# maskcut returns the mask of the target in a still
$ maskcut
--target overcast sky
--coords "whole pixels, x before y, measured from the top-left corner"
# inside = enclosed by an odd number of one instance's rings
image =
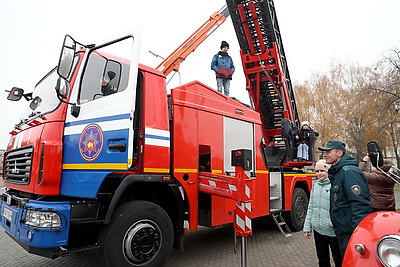
[[[6,148],[10,132],[19,120],[20,109],[27,105],[26,101],[13,102],[6,100],[6,91],[15,86],[23,88],[27,91],[32,91],[35,85],[57,62],[64,35],[69,34],[76,40],[84,44],[97,43],[122,35],[134,28],[140,28],[142,33],[140,62],[154,68],[162,61],[148,52],[149,50],[166,57],[211,15],[225,4],[225,0],[169,0],[127,1],[117,0],[107,1],[99,0],[95,1],[75,0],[62,1],[54,0],[0,0],[0,106],[1,110],[0,123],[0,148]],[[373,64],[394,48],[400,48],[400,15],[400,0],[337,0],[333,1],[319,0],[275,0],[275,6],[291,77],[294,82],[300,82],[309,77],[312,73],[325,71],[333,60],[344,62],[350,61],[365,65]],[[223,24],[181,65],[180,82],[177,74],[169,87],[196,80],[216,88],[215,77],[210,68],[211,57],[218,51],[222,40],[226,40],[230,45],[229,53],[233,58],[237,70],[231,84],[231,95],[248,102],[239,54],[239,49],[232,23],[230,18]]]

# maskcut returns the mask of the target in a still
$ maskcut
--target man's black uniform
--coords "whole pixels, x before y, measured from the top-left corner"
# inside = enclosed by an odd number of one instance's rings
[[[368,184],[364,174],[358,167],[358,161],[347,154],[344,154],[340,160],[334,165],[329,168],[328,172],[331,183],[330,202],[330,213],[331,219],[337,238],[338,238],[341,251],[343,257],[348,242],[354,230],[362,219],[369,214],[372,213],[372,209],[370,201],[370,193]],[[323,148],[318,148],[321,150],[327,150]],[[333,141],[337,143],[341,141]]]

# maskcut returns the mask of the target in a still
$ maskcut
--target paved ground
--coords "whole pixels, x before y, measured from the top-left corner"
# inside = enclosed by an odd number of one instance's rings
[[[304,238],[302,232],[294,233],[291,237],[285,238],[277,229],[270,219],[258,219],[253,221],[253,236],[248,238],[248,266],[272,266],[276,267],[305,266],[309,267],[317,266],[317,261],[313,239],[309,240]],[[174,250],[165,266],[170,267],[190,266],[203,267],[217,266],[220,267],[228,266],[230,267],[241,266],[240,241],[238,238],[237,253],[234,253],[234,239],[232,225],[228,225],[215,228],[207,228],[203,227],[196,231],[191,232],[184,239],[185,252]],[[0,266],[18,267],[49,266],[71,266],[76,267],[85,266],[100,266],[99,256],[95,253],[83,255],[72,255],[68,257],[52,260],[37,256],[28,253],[6,235],[3,229],[0,229]],[[400,191],[396,191],[396,206],[400,208]],[[2,187],[2,182],[0,179],[0,187]]]
[[[264,219],[260,219],[253,222],[253,227],[254,235],[248,238],[248,266],[317,266],[316,259],[315,249],[313,240],[308,240],[304,238],[301,232],[296,233],[286,239],[277,229],[270,220]],[[190,232],[188,236],[184,239],[185,248],[184,252],[174,250],[165,266],[171,267],[188,266],[202,266],[206,267],[215,266],[241,266],[240,241],[239,239],[237,254],[234,253],[234,242],[232,226],[227,224],[226,226],[214,228],[202,228],[198,231]],[[18,266],[22,267],[43,266],[100,266],[99,258],[96,254],[78,255],[72,255],[68,257],[52,260],[29,254],[5,234],[3,230],[0,230],[0,252],[1,266]]]

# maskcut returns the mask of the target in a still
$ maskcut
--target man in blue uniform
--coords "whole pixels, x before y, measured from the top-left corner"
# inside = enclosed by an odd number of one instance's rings
[[[218,53],[213,56],[211,64],[211,69],[215,71],[217,83],[217,89],[220,93],[224,93],[227,96],[229,96],[230,83],[233,74],[235,70],[232,59],[228,54],[229,45],[226,41],[222,41],[220,48],[221,49]]]
[[[334,140],[330,140],[325,147],[318,147],[319,150],[324,151],[324,158],[328,164],[333,164],[328,172],[331,183],[330,202],[330,214],[335,233],[339,241],[340,250],[343,257],[348,242],[352,233],[362,219],[373,211],[370,202],[370,193],[367,181],[362,171],[358,168],[358,164],[357,160],[346,154],[346,148],[343,142]]]

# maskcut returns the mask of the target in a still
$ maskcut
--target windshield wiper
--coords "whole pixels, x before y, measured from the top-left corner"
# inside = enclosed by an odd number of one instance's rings
[[[28,117],[29,118],[36,117],[34,116],[38,117],[43,118],[43,115],[41,115],[41,111],[35,111],[37,112],[33,111]]]
[[[15,124],[14,128],[19,130],[22,125],[28,121],[28,119],[20,119],[20,122],[16,124]]]
[[[20,119],[19,123],[15,124],[14,127],[14,128],[19,130],[22,125],[26,123],[34,117],[36,118],[38,117],[42,119],[44,118],[44,114],[43,116],[40,111],[36,111],[38,112],[32,112],[28,117],[28,119]]]

